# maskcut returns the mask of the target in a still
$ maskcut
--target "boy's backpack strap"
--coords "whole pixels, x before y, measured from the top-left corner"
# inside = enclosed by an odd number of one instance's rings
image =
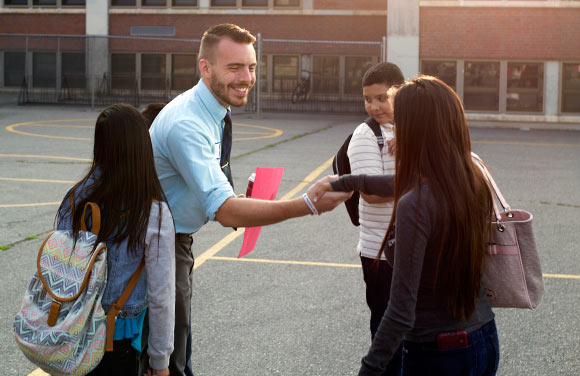
[[[370,127],[377,139],[377,142],[379,146],[379,149],[382,153],[383,146],[384,148],[385,143],[380,126],[380,125],[376,120],[371,117],[368,117],[365,121],[366,124]]]
[[[127,301],[139,279],[141,273],[145,265],[145,259],[144,257],[137,270],[135,272],[130,279],[127,285],[123,291],[119,299],[115,301],[109,309],[107,313],[107,329],[105,349],[108,352],[113,351],[113,339],[115,328],[115,320],[121,311],[126,301]]]
[[[87,231],[87,229],[85,221],[85,217],[88,206],[91,208],[91,215],[92,219],[91,232],[98,236],[101,224],[101,219],[100,210],[97,204],[93,202],[87,202],[84,207],[81,219],[81,230]]]

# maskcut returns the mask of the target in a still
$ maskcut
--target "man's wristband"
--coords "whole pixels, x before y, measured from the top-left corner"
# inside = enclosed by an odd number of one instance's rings
[[[319,214],[316,208],[312,202],[306,192],[303,195],[304,200],[311,211],[313,215],[319,215]]]

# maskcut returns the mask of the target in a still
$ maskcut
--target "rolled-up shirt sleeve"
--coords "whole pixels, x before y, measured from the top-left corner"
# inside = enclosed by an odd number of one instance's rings
[[[193,195],[203,206],[206,215],[210,221],[215,218],[215,214],[228,197],[232,197],[234,193],[227,179],[221,170],[219,163],[219,140],[212,140],[209,132],[204,132],[204,128],[198,124],[182,120],[176,123],[167,138],[167,146],[170,152],[171,162]]]

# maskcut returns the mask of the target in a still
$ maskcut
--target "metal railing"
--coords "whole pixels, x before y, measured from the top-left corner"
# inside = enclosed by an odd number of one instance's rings
[[[81,104],[100,107],[115,103],[122,102],[139,106],[151,102],[167,102],[185,90],[187,85],[197,82],[197,75],[173,69],[173,56],[187,54],[193,57],[201,41],[192,39],[109,36],[100,37],[76,35],[0,34],[0,55],[22,63],[1,64],[5,71],[0,73],[0,90],[15,90],[19,81],[19,104],[37,103],[50,104]],[[360,82],[364,69],[358,69],[355,74],[345,68],[345,61],[352,57],[367,58],[374,62],[384,59],[385,41],[352,41],[263,39],[259,33],[256,48],[258,63],[257,80],[245,109],[249,112],[274,111],[302,112],[306,111],[329,112],[362,112],[364,108],[359,90],[352,91],[352,82]],[[262,61],[272,64],[274,56],[293,56],[298,62],[295,67],[296,74],[276,74],[277,66],[266,67],[265,82],[261,82]],[[142,71],[142,58],[148,54],[159,54],[164,55],[159,66]],[[293,100],[293,94],[300,85],[304,85],[304,72],[309,72],[307,93],[299,100]],[[128,56],[129,65],[114,69],[112,58],[115,54]],[[322,56],[335,58],[333,67],[317,67],[317,59]]]

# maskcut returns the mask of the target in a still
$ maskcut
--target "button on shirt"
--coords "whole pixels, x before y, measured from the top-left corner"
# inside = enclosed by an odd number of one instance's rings
[[[175,98],[157,116],[150,129],[151,139],[157,173],[174,218],[176,233],[192,233],[198,231],[207,221],[215,219],[215,214],[227,198],[234,196],[233,190],[220,167],[221,143],[224,125],[224,120],[227,110],[216,99],[201,79],[196,86]]]

